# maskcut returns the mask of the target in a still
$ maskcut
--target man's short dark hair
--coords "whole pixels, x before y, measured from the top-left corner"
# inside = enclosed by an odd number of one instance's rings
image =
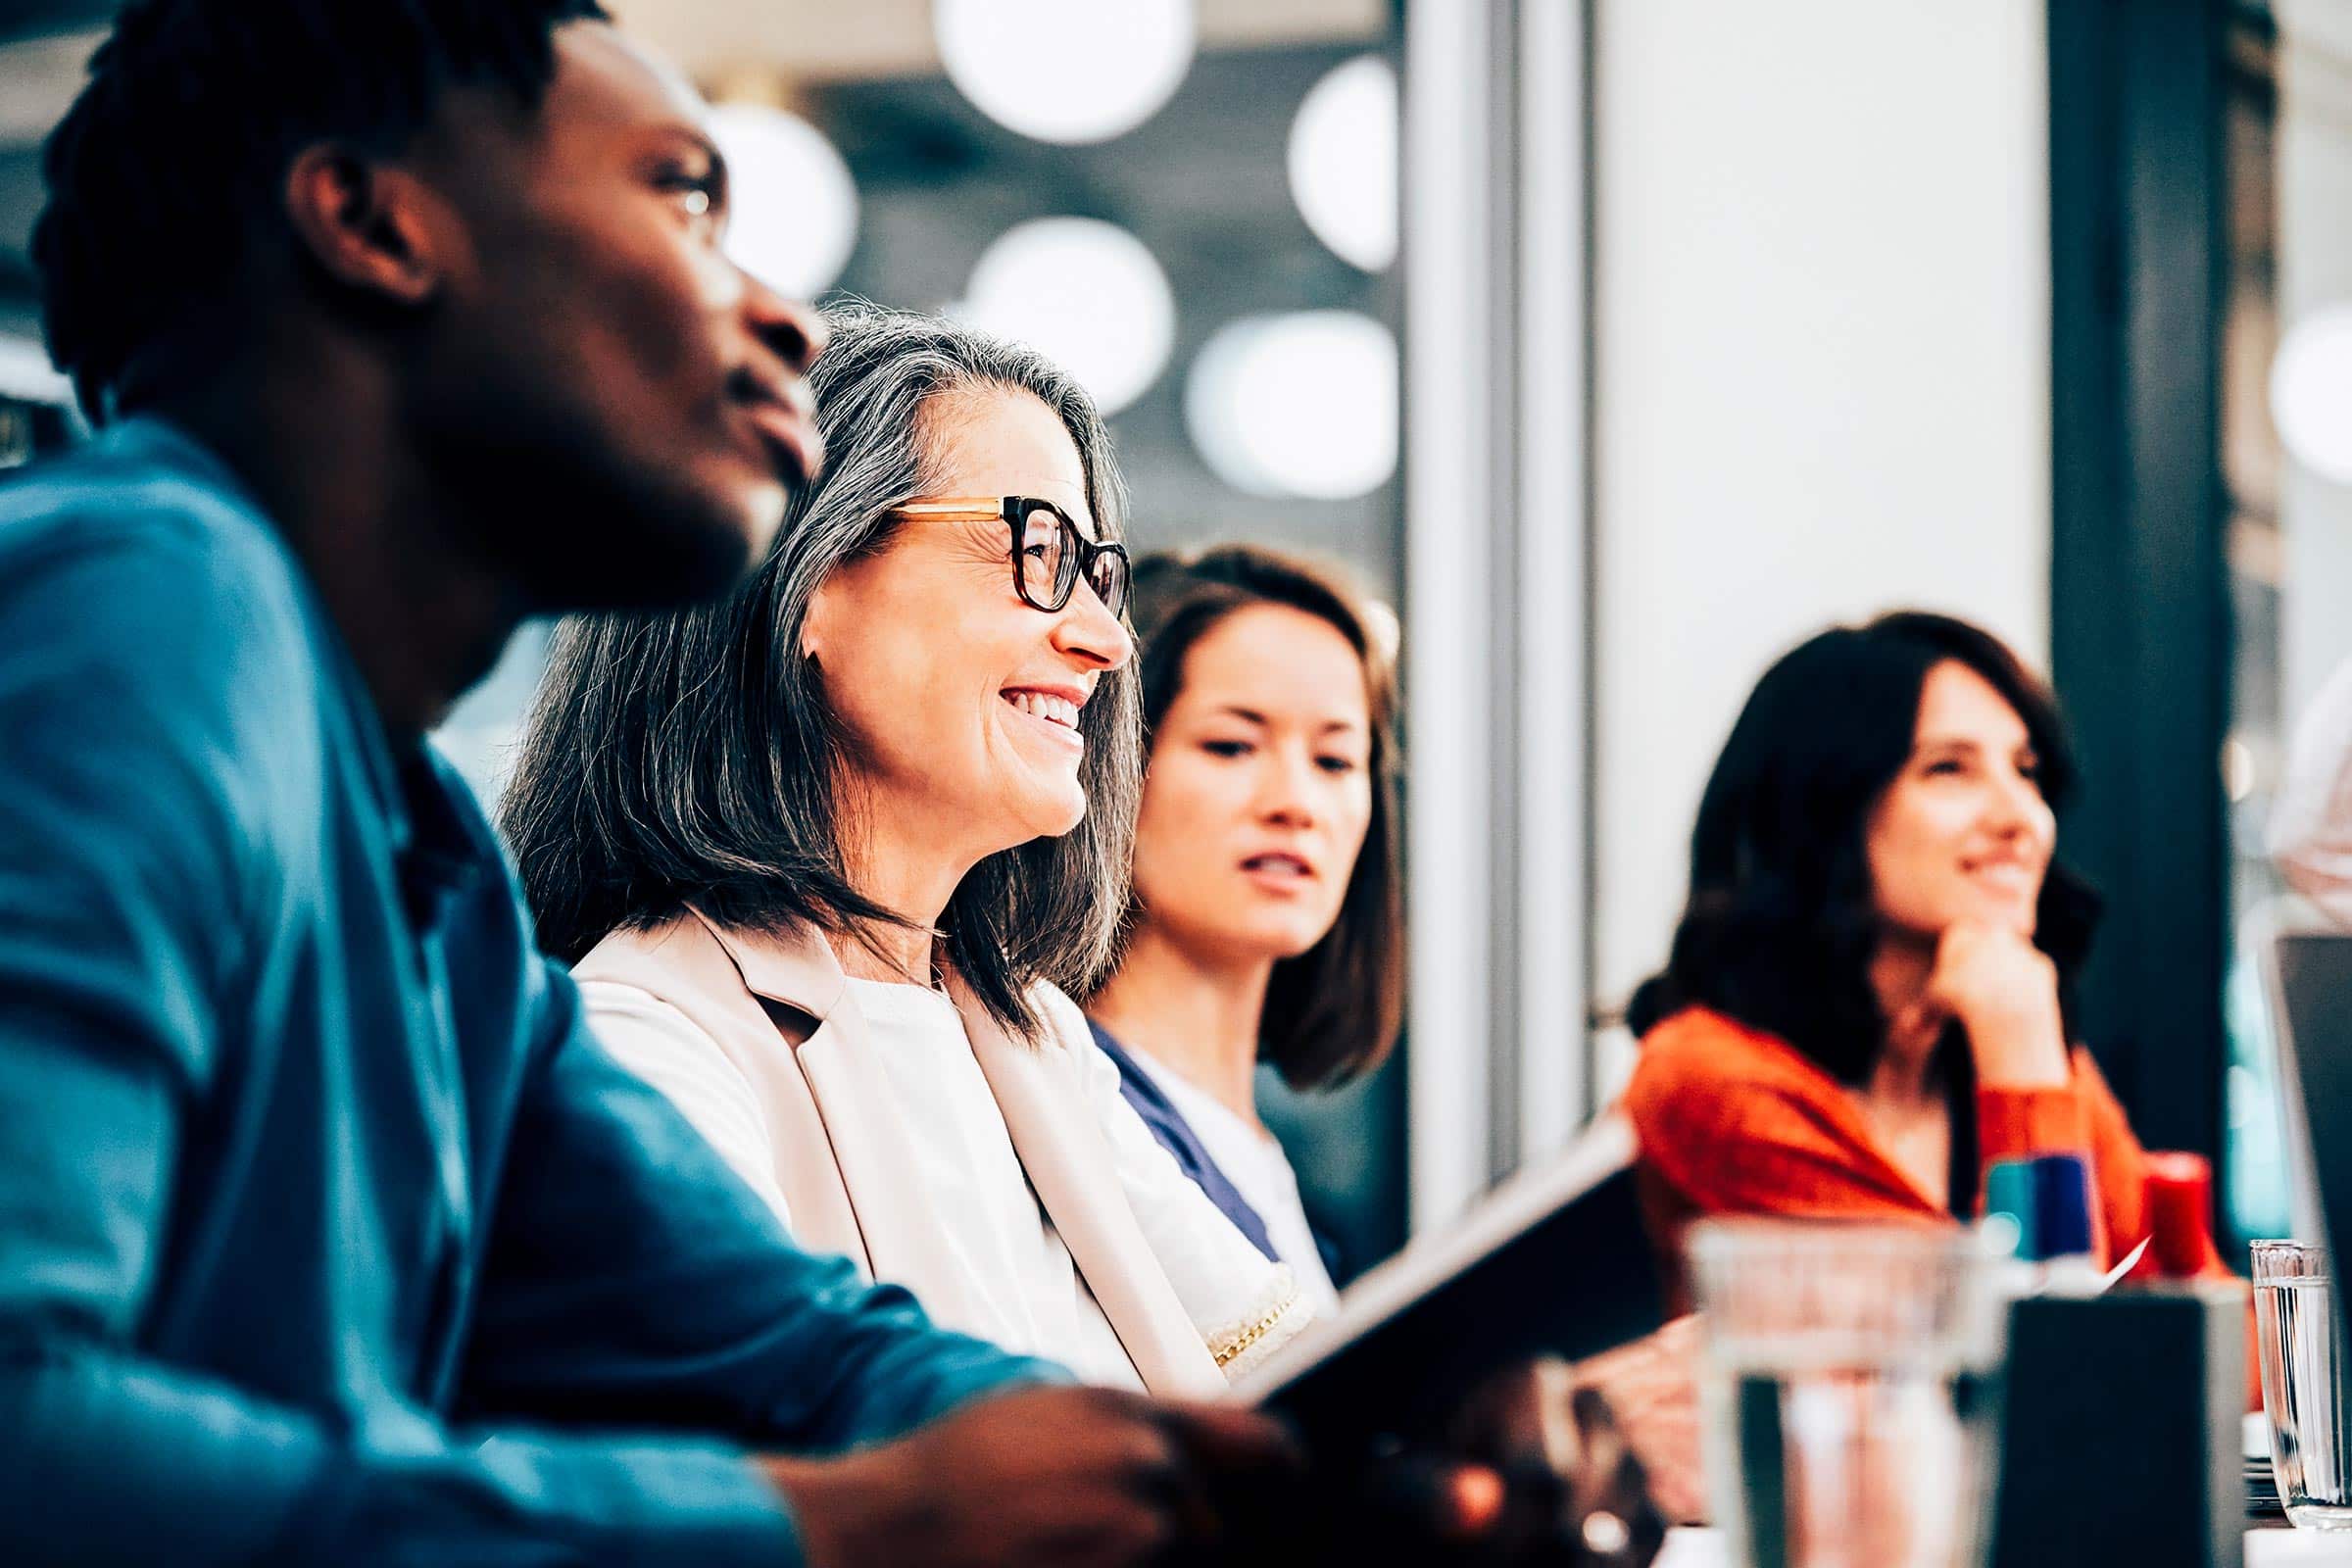
[[[282,223],[279,188],[298,152],[324,139],[387,156],[409,145],[451,86],[497,84],[535,108],[555,73],[554,30],[566,22],[604,18],[598,0],[129,0],[91,61],[89,80],[45,146],[47,200],[32,236],[49,352],[93,418],[105,417],[139,351],[217,303],[270,223]]]

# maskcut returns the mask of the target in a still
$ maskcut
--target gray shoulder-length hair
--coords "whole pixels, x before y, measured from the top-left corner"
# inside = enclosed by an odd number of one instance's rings
[[[1085,390],[1040,355],[945,319],[855,303],[829,313],[834,335],[810,376],[828,460],[819,480],[797,495],[767,561],[726,601],[678,612],[574,616],[558,630],[500,812],[545,950],[570,963],[612,930],[657,925],[694,906],[723,925],[778,931],[803,923],[854,937],[902,920],[850,886],[843,853],[844,760],[853,747],[799,641],[811,597],[837,564],[883,549],[898,530],[890,512],[928,491],[925,404],[944,392],[991,385],[1034,394],[1062,419],[1081,457],[1090,508],[1102,537],[1123,536],[1126,502],[1104,425]],[[959,884],[942,915],[943,956],[994,1015],[1033,1038],[1043,1026],[1026,993],[1040,979],[1082,993],[1108,965],[1126,895],[1142,764],[1138,682],[1132,663],[1103,675],[1081,714],[1086,817],[1070,835],[1034,841],[984,859]]]

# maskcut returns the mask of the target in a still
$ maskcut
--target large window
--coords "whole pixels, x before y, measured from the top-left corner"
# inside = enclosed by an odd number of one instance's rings
[[[2342,6],[2290,0],[2275,5],[2240,4],[2230,14],[2224,122],[2229,207],[2222,403],[2222,471],[2228,507],[2229,572],[2234,622],[2231,729],[2223,765],[2230,802],[2233,959],[2226,996],[2231,1047],[2229,1091],[2231,1207],[2241,1235],[2280,1235],[2290,1227],[2269,1018],[2251,949],[2264,931],[2320,918],[2289,896],[2269,857],[2268,832],[2297,720],[2352,653],[2352,18]]]

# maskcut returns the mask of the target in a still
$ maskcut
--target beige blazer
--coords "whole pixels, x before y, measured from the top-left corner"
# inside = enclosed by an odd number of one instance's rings
[[[808,1246],[851,1258],[868,1278],[906,1286],[940,1324],[981,1334],[992,1319],[924,1192],[911,1141],[831,946],[813,929],[783,938],[724,928],[693,912],[650,931],[612,933],[574,968],[595,1029],[611,1053],[667,1094]],[[1154,1142],[1115,1090],[1115,1071],[1094,1044],[1076,1004],[1049,986],[1037,993],[1050,1037],[1034,1046],[1009,1033],[965,991],[950,986],[968,1041],[1035,1195],[1146,1388],[1156,1394],[1210,1397],[1302,1328],[1310,1312],[1282,1267],[1267,1262]],[[1107,1097],[1088,1076],[1105,1069],[1113,1075]]]

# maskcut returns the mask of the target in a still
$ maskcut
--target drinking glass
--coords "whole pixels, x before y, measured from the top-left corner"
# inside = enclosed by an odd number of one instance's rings
[[[1689,1247],[1705,1340],[1701,1379],[1702,1437],[1716,1518],[1745,1568],[1982,1568],[1989,1545],[2006,1314],[1997,1287],[1996,1245],[1970,1229],[1740,1219],[1709,1221],[1694,1227]]]
[[[2280,1500],[2290,1521],[2300,1529],[2352,1531],[2352,1447],[2347,1445],[2342,1379],[2345,1363],[2326,1252],[2321,1247],[2278,1239],[2252,1243],[2253,1284],[2259,1360],[2274,1474]]]

